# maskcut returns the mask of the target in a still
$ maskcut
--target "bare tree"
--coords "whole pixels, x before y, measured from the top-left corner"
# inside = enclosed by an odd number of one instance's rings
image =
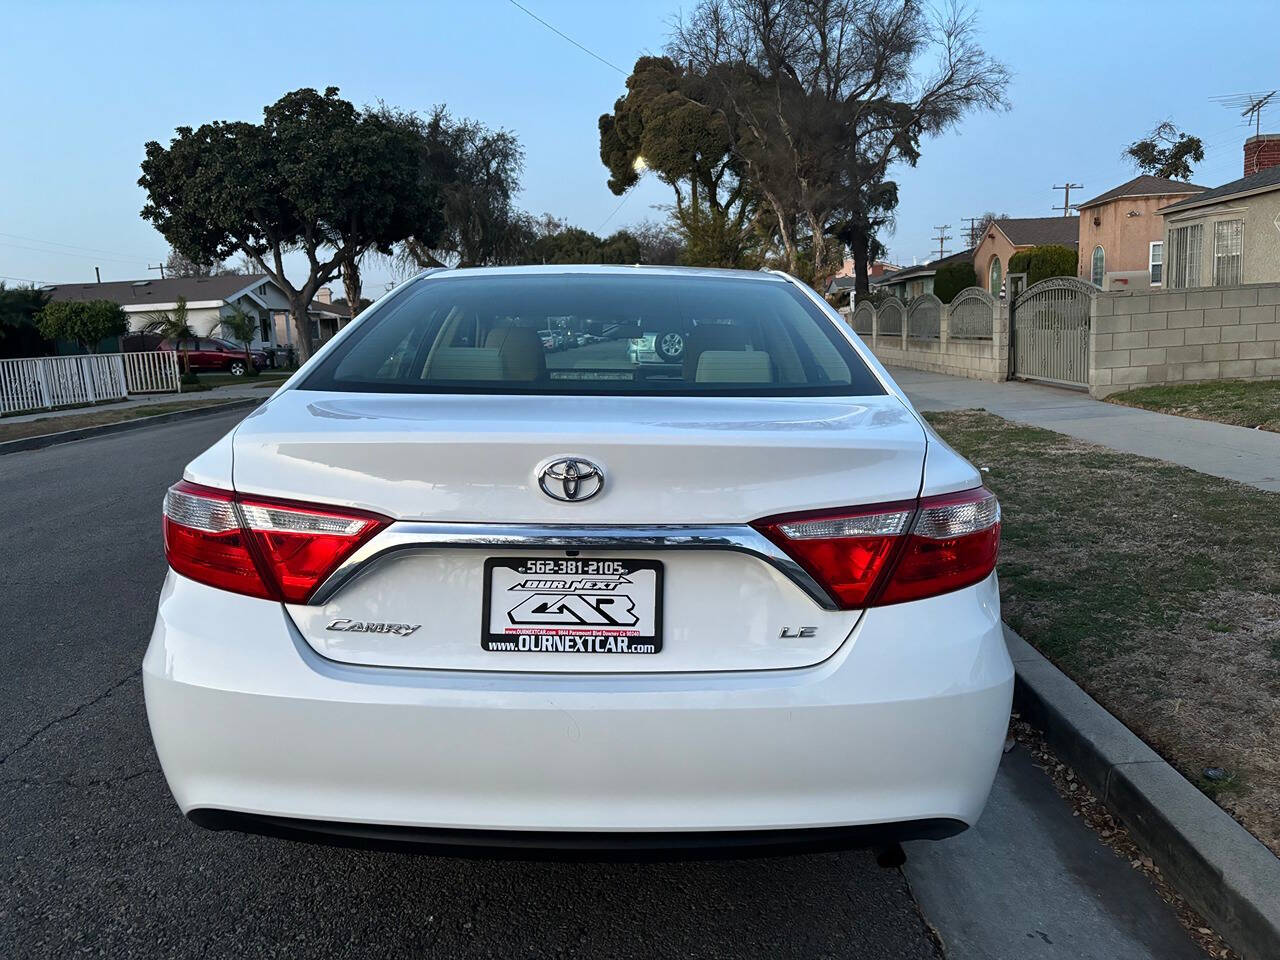
[[[222,276],[234,272],[228,268],[225,262],[213,261],[201,263],[193,260],[171,246],[164,265],[164,276],[169,277],[209,277]]]
[[[917,0],[703,0],[688,17],[676,21],[667,49],[671,58],[708,78],[709,107],[731,114],[738,134],[733,147],[754,187],[772,212],[779,241],[792,271],[819,277],[826,272],[833,224],[848,228],[858,267],[857,290],[867,290],[866,259],[872,218],[865,209],[893,162],[916,163],[922,138],[952,128],[969,110],[1003,108],[1009,71],[985,53],[976,40],[974,16],[958,5],[932,12]]]

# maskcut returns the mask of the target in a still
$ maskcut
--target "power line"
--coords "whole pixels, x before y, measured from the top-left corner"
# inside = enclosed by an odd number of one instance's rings
[[[621,209],[626,202],[630,195],[630,191],[624,193],[622,198],[612,211],[596,229],[595,233],[599,233],[612,219]]]
[[[950,223],[943,225],[935,225],[934,229],[938,231],[938,235],[932,238],[938,242],[938,259],[942,259],[947,253],[944,245],[946,240],[952,239],[951,235],[944,232],[951,227]]]
[[[1064,204],[1060,207],[1054,206],[1050,208],[1056,210],[1061,210],[1064,217],[1068,216],[1072,208],[1069,199],[1071,189],[1082,189],[1084,184],[1073,183],[1068,180],[1064,185],[1054,185],[1052,189],[1056,190],[1060,189],[1064,190]]]
[[[133,260],[99,254],[85,253],[67,250],[60,250],[41,247],[36,247],[0,240],[0,246],[32,252],[37,252],[48,255],[70,256],[82,260],[101,261],[136,266],[146,263],[146,260]]]
[[[515,0],[507,0],[514,6],[545,27],[590,56],[626,77],[628,72],[583,45],[531,11]]]
[[[43,281],[30,278],[16,277],[4,275],[0,275],[0,280],[8,280],[18,282],[36,284],[34,285],[40,286],[47,285],[47,281]]]
[[[90,253],[120,256],[121,252],[117,250],[111,250],[64,243],[8,233],[0,232],[0,236],[79,251],[86,251]],[[138,262],[149,259],[145,257],[138,257],[127,262]]]

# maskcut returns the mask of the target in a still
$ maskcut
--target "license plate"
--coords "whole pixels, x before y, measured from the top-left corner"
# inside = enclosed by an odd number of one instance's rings
[[[488,558],[485,563],[482,646],[486,651],[525,653],[654,654],[662,649],[661,613],[663,564],[650,560],[571,558]]]

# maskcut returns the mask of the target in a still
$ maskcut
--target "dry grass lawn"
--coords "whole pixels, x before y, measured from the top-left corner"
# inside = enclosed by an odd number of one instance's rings
[[[115,423],[165,414],[199,407],[214,406],[233,401],[214,399],[179,401],[136,407],[115,408],[103,407],[79,414],[43,417],[33,420],[9,423],[0,420],[0,442],[64,431]]]
[[[1184,385],[1145,387],[1107,397],[1109,402],[1192,418],[1216,421],[1229,424],[1280,432],[1280,381],[1251,381],[1228,380]]]
[[[1280,856],[1280,496],[1163,462],[1115,452],[1046,430],[1018,425],[979,410],[927,415],[941,434],[976,465],[987,468],[986,483],[1000,496],[1005,516],[999,569],[1004,617],[1012,626]],[[1225,780],[1205,778],[1206,768],[1224,768]]]

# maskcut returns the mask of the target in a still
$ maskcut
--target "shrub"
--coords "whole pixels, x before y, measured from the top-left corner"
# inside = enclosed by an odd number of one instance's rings
[[[56,301],[46,304],[37,315],[37,323],[41,334],[48,339],[63,339],[75,342],[88,353],[92,353],[101,340],[127,333],[128,323],[124,310],[116,303],[105,300],[87,301]]]
[[[1078,252],[1062,245],[1050,244],[1035,247],[1016,253],[1010,258],[1007,273],[1027,273],[1027,285],[1029,285],[1054,277],[1075,277],[1077,274]]]
[[[942,266],[936,271],[934,279],[933,292],[943,304],[949,304],[956,294],[969,287],[977,285],[977,275],[971,262],[959,262]]]

